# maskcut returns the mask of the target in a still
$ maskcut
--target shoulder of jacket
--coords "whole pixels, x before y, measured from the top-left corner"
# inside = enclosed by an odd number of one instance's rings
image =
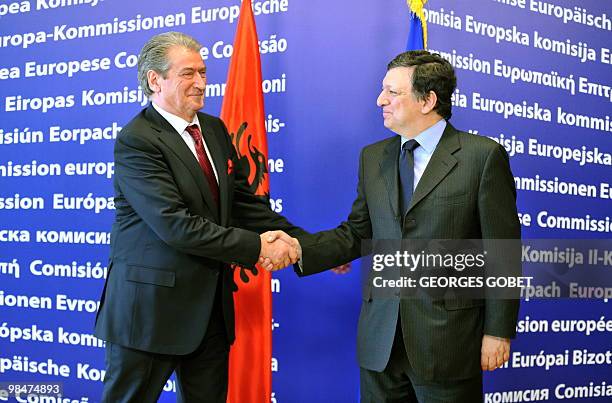
[[[500,144],[495,141],[484,135],[477,134],[473,134],[468,132],[461,131],[457,131],[460,141],[462,147],[466,147],[470,148],[479,149],[488,153],[495,149],[500,147]]]
[[[383,151],[388,145],[394,141],[397,141],[397,135],[394,135],[394,136],[372,143],[363,147],[362,152],[363,153],[374,153]]]
[[[210,124],[214,123],[215,124],[219,124],[223,121],[218,117],[202,112],[198,112],[198,120],[199,118],[201,124]]]
[[[131,119],[128,123],[124,125],[118,135],[118,136],[123,137],[133,136],[140,137],[148,137],[152,130],[153,123],[145,117],[145,109]]]

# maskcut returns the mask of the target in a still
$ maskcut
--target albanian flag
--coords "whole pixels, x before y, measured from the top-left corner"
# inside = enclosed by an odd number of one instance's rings
[[[269,183],[267,169],[267,147],[263,100],[261,67],[257,33],[250,0],[243,0],[235,38],[221,114],[222,119],[227,127],[238,155],[238,163],[244,171],[249,173],[248,180],[252,193],[267,199],[269,195]],[[234,281],[238,286],[238,291],[234,293],[236,320],[236,340],[230,351],[228,403],[248,403],[270,402],[272,382],[271,366],[272,352],[272,311],[271,280],[270,273],[260,268],[249,278],[241,267],[234,270]]]

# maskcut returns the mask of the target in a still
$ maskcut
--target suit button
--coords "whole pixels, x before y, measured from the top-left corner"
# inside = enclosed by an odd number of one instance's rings
[[[406,218],[404,221],[404,227],[410,228],[414,228],[416,225],[416,220],[412,218]]]
[[[400,296],[400,291],[395,291],[394,294],[397,298],[398,297]]]

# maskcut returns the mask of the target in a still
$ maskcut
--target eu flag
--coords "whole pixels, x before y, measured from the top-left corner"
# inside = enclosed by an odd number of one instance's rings
[[[412,50],[427,49],[427,30],[426,21],[424,13],[424,6],[427,0],[407,0],[410,11],[409,34],[407,44],[407,50]]]

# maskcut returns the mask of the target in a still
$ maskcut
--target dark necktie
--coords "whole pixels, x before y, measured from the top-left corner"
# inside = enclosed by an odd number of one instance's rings
[[[400,180],[402,187],[402,211],[405,213],[410,204],[413,193],[414,185],[414,150],[420,145],[415,139],[411,139],[403,144],[400,156],[399,165]]]
[[[186,130],[194,140],[197,157],[200,166],[205,175],[207,181],[209,185],[213,198],[219,207],[219,189],[211,163],[204,148],[201,131],[197,125],[191,125],[186,128]]]

